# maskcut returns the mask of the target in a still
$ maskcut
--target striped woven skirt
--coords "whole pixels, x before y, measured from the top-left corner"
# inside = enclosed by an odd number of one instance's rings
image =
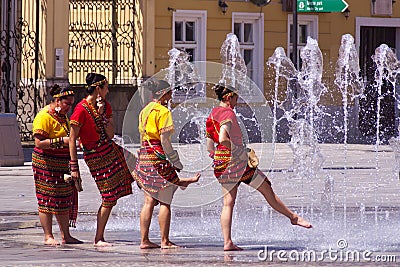
[[[214,174],[218,181],[222,184],[243,182],[249,184],[257,175],[261,175],[269,184],[271,184],[267,177],[262,171],[257,168],[250,168],[246,161],[238,159],[232,158],[230,150],[223,146],[218,146],[216,151],[215,151],[213,164],[214,166]]]
[[[70,224],[71,226],[75,226],[78,210],[78,193],[73,183],[64,181],[64,174],[69,173],[69,167],[68,167],[70,156],[68,148],[58,149],[51,149],[45,150],[34,148],[32,155],[32,166],[35,183],[36,196],[38,201],[38,211],[44,213],[60,215],[69,214]]]
[[[157,193],[163,189],[164,189],[172,184],[176,184],[179,180],[179,178],[173,165],[165,158],[165,154],[162,148],[160,141],[156,140],[151,140],[151,145],[146,141],[142,142],[142,146],[138,152],[138,159],[136,163],[136,167],[133,173],[135,179],[138,185],[142,188],[149,193]],[[155,150],[157,153],[156,155]]]
[[[102,197],[102,207],[110,208],[116,205],[118,199],[127,195],[132,194],[132,183],[134,180],[129,170],[124,157],[123,149],[112,141],[103,144],[94,151],[84,151],[84,159],[90,170],[91,174],[94,179]]]

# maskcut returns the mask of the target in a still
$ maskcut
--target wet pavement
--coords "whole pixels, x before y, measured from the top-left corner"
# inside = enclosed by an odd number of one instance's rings
[[[107,248],[94,248],[92,244],[95,230],[95,214],[101,202],[97,189],[82,160],[80,160],[84,191],[79,195],[79,212],[77,228],[71,230],[73,236],[83,240],[85,244],[48,247],[43,245],[43,233],[39,223],[30,159],[31,149],[24,148],[26,165],[15,167],[0,167],[0,217],[0,266],[162,266],[166,265],[185,266],[255,265],[318,266],[395,266],[400,259],[400,243],[398,235],[400,212],[400,182],[396,171],[394,154],[391,148],[387,146],[349,145],[347,151],[343,150],[343,145],[321,145],[321,153],[324,158],[322,169],[310,182],[308,178],[293,176],[292,163],[292,152],[287,144],[277,144],[273,165],[267,160],[261,162],[260,169],[272,171],[269,175],[275,191],[286,204],[312,222],[315,226],[311,231],[291,226],[286,219],[266,207],[260,195],[247,187],[241,185],[234,217],[233,238],[245,250],[236,252],[223,252],[219,223],[220,199],[211,199],[216,196],[214,190],[205,190],[194,199],[187,198],[190,193],[179,192],[176,197],[182,199],[173,207],[171,231],[171,239],[182,247],[178,249],[139,250],[139,213],[142,202],[143,194],[134,184],[134,194],[121,200],[115,208],[107,226],[106,237],[115,246]],[[359,261],[342,255],[339,240],[346,243],[350,249],[360,257]],[[159,242],[158,226],[155,214],[151,228],[153,241]],[[208,169],[202,172],[202,185],[212,183],[212,171]],[[189,146],[181,146],[180,153],[184,154],[194,150]],[[190,207],[182,204],[199,202],[206,202],[203,206]],[[54,219],[53,228],[56,239],[59,239],[59,231]],[[314,259],[300,257],[312,251],[316,253]],[[345,233],[347,241],[339,238]],[[369,237],[374,230],[377,237]],[[384,233],[388,236],[378,236]]]

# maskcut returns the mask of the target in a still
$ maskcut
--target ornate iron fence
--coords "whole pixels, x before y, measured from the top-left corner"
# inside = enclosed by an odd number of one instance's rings
[[[43,45],[45,38],[45,24],[46,2],[43,0],[1,0],[0,11],[1,16],[0,25],[0,56],[1,62],[0,83],[1,89],[0,112],[12,113],[16,114],[19,125],[21,140],[25,141],[34,140],[31,131],[31,127],[34,117],[45,104],[45,55]]]
[[[70,14],[69,35],[69,82],[72,84],[85,84],[85,77],[88,72],[98,72],[103,74],[107,77],[111,84],[135,84],[137,77],[141,74],[138,53],[139,46],[137,44],[139,36],[137,32],[141,30],[140,20],[138,11],[139,5],[139,0],[70,0],[69,9]]]

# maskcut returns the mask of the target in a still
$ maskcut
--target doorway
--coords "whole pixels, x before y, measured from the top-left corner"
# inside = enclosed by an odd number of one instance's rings
[[[372,58],[375,53],[375,49],[382,44],[385,44],[394,49],[396,48],[396,39],[397,27],[392,27],[360,26],[360,60],[361,74],[365,83],[364,97],[360,99],[359,124],[359,128],[362,135],[367,136],[375,136],[377,131],[378,98],[380,98],[379,119],[379,131],[381,140],[387,140],[388,138],[397,134],[396,125],[396,113],[394,93],[395,89],[391,83],[385,80],[383,81],[383,85],[381,88],[381,92],[379,92],[375,82],[375,76],[376,66]]]

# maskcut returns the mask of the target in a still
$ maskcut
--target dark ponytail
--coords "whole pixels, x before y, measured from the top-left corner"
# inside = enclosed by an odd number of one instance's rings
[[[233,87],[229,86],[226,86],[222,84],[216,84],[213,88],[217,97],[217,98],[219,101],[223,100],[223,97],[228,94],[232,92],[236,93],[234,92],[236,91]]]
[[[61,90],[61,88],[58,84],[54,84],[50,89],[50,92],[49,92],[52,97],[53,97],[58,94],[60,94]]]

